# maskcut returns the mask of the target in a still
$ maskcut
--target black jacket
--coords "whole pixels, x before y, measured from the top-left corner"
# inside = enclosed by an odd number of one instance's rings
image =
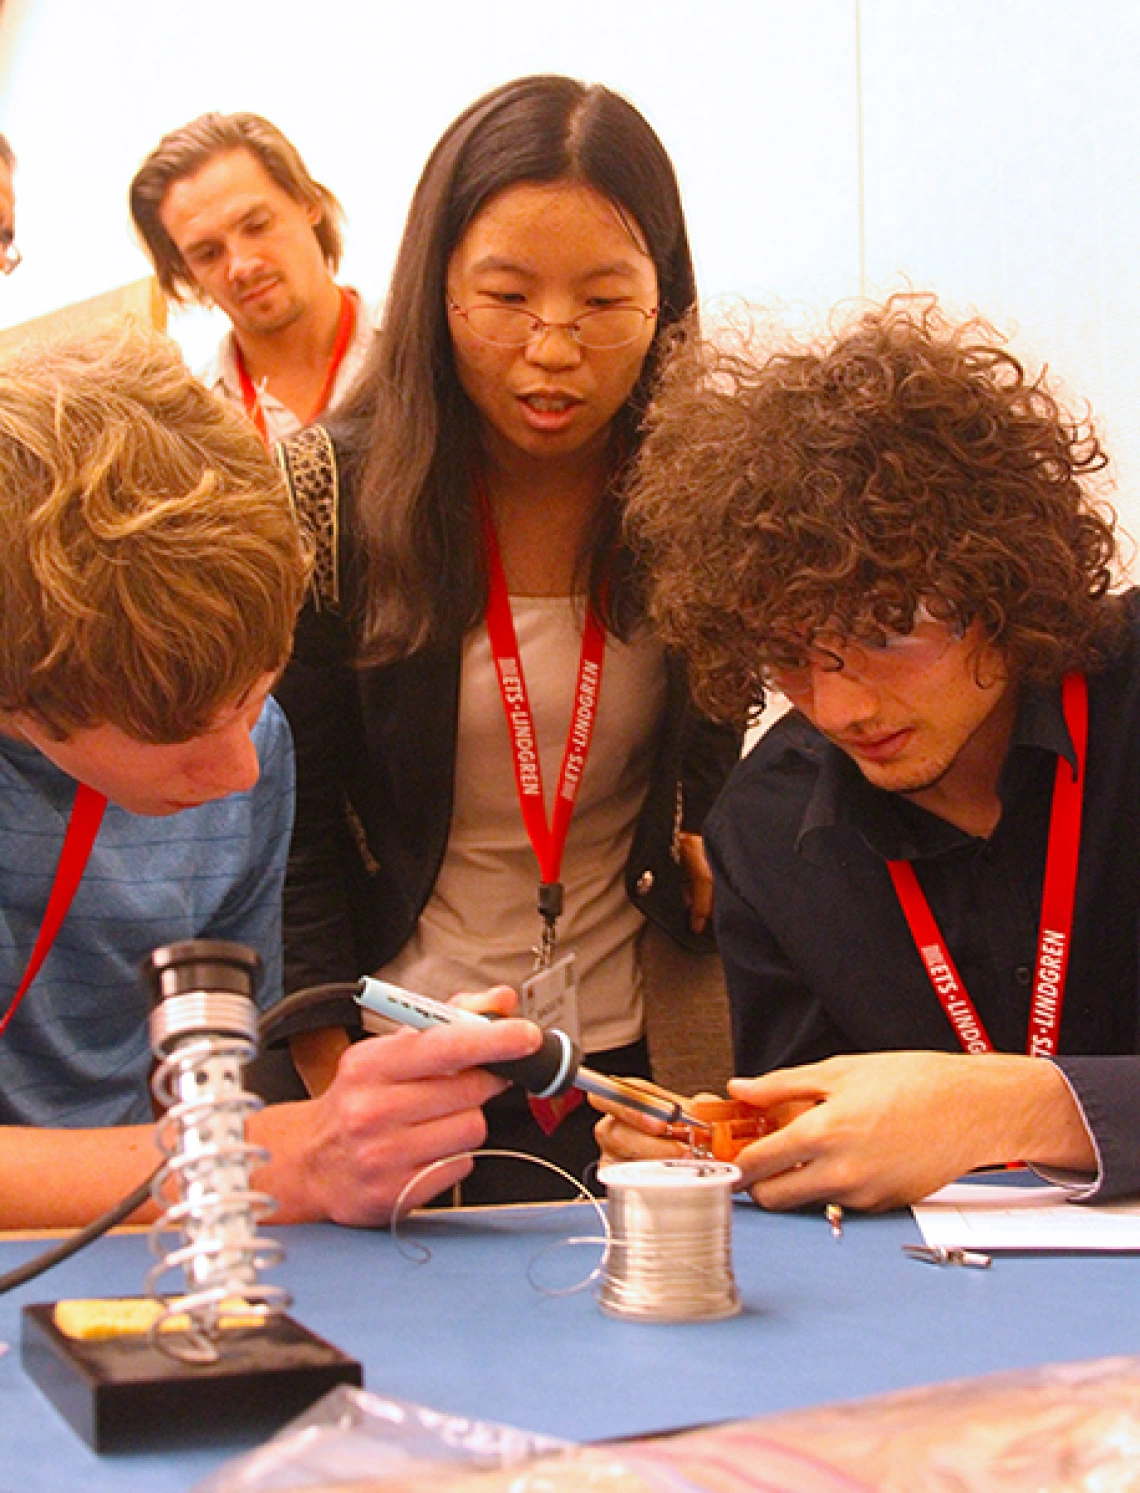
[[[732,1005],[737,1071],[751,1074],[820,1060],[836,1054],[896,1049],[960,1050],[955,1034],[936,998],[886,870],[887,859],[911,859],[971,999],[998,1051],[1025,1052],[1054,778],[1058,756],[1075,760],[1058,689],[1024,691],[1001,781],[1002,820],[989,839],[976,839],[919,807],[867,783],[849,758],[794,712],[779,722],[736,769],[708,824],[708,848],[716,879],[716,921]],[[1140,1192],[1140,873],[1140,594],[1138,589],[1125,598],[1131,639],[1113,665],[1090,677],[1089,753],[1071,953],[1057,1062],[1080,1104],[1099,1154],[1098,1197]]]
[[[307,604],[299,620],[293,656],[276,691],[292,728],[297,756],[297,814],[285,893],[285,990],[356,978],[388,962],[410,937],[432,892],[446,850],[453,803],[461,655],[459,646],[420,653],[390,666],[359,668],[352,664],[353,639],[344,613]],[[625,877],[629,895],[642,912],[688,948],[711,949],[711,935],[695,937],[689,928],[674,840],[678,829],[698,832],[740,749],[736,732],[708,723],[691,705],[682,664],[669,657],[666,709],[647,796],[637,826]],[[353,573],[352,496],[342,481],[338,560],[344,591]]]

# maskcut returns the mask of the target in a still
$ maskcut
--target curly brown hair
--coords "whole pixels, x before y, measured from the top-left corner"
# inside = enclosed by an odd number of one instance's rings
[[[977,620],[1020,679],[1050,683],[1069,670],[1099,667],[1118,645],[1119,611],[1109,598],[1115,517],[1089,490],[1108,461],[1089,422],[1066,413],[1043,375],[1032,377],[993,327],[978,319],[954,325],[929,294],[896,295],[815,344],[785,341],[762,356],[691,338],[680,343],[663,376],[628,499],[627,527],[645,568],[650,610],[666,639],[689,656],[697,700],[716,717],[743,722],[763,701],[766,672],[802,661],[805,650],[819,634],[908,633],[921,610],[964,629]]]

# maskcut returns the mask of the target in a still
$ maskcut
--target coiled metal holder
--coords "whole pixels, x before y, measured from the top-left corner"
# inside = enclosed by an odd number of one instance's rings
[[[257,1233],[260,1220],[274,1209],[272,1198],[251,1188],[250,1173],[268,1154],[246,1138],[246,1120],[262,1103],[242,1086],[242,1068],[257,1054],[258,1012],[252,996],[260,960],[247,947],[217,941],[190,941],[156,949],[144,967],[155,1001],[150,1023],[151,1046],[158,1063],[151,1085],[164,1114],[155,1137],[167,1161],[155,1179],[153,1195],[164,1211],[150,1233],[151,1251],[160,1258],[147,1275],[144,1289],[166,1308],[151,1329],[151,1341],[165,1353],[194,1363],[215,1360],[223,1306],[262,1318],[286,1311],[290,1297],[282,1287],[259,1282],[258,1273],[282,1261],[283,1249],[276,1241]],[[173,1298],[160,1287],[168,1271],[182,1269],[187,1289]],[[173,1314],[185,1315],[188,1327],[180,1334],[166,1330]],[[184,1242],[168,1249],[169,1234],[178,1232]]]

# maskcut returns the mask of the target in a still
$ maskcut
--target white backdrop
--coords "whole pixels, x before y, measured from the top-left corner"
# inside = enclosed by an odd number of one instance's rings
[[[18,238],[26,263],[0,290],[0,325],[8,325],[147,273],[126,218],[126,188],[136,166],[162,133],[207,109],[256,109],[280,125],[347,207],[349,235],[345,274],[372,301],[381,298],[410,192],[431,144],[453,116],[485,88],[524,72],[554,70],[604,82],[626,93],[653,121],[678,164],[703,294],[775,302],[788,316],[819,315],[839,299],[906,283],[936,289],[954,310],[980,309],[1093,405],[1117,462],[1117,502],[1130,528],[1140,533],[1140,366],[1131,351],[1140,339],[1140,88],[1140,6],[1129,0],[577,0],[571,6],[535,6],[532,0],[194,0],[7,0],[0,25],[0,122],[18,150]],[[205,356],[216,329],[199,315],[172,323],[192,362]]]

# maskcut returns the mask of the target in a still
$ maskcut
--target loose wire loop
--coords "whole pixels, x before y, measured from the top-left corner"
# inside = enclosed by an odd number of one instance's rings
[[[551,1242],[538,1251],[528,1263],[526,1275],[531,1286],[545,1296],[553,1298],[575,1294],[587,1288],[601,1277],[606,1268],[610,1246],[610,1224],[604,1207],[583,1182],[561,1167],[545,1158],[510,1149],[486,1148],[476,1151],[457,1152],[419,1169],[401,1189],[392,1212],[390,1228],[396,1247],[403,1256],[423,1265],[432,1258],[431,1250],[422,1242],[410,1240],[400,1233],[400,1223],[416,1210],[405,1210],[405,1202],[419,1183],[436,1171],[453,1166],[456,1161],[469,1160],[476,1162],[483,1157],[517,1160],[543,1167],[569,1183],[594,1210],[602,1231],[600,1235],[573,1236]],[[545,1287],[534,1276],[535,1267],[550,1251],[584,1244],[602,1247],[602,1257],[592,1271],[572,1286],[560,1288]]]
[[[257,1233],[259,1221],[274,1209],[274,1199],[250,1187],[251,1170],[267,1158],[267,1151],[245,1139],[246,1118],[262,1106],[261,1100],[241,1087],[241,1067],[256,1053],[255,1041],[235,1035],[213,1036],[182,1043],[161,1059],[151,1085],[160,1103],[169,1107],[155,1134],[166,1160],[152,1182],[152,1197],[164,1212],[149,1233],[149,1248],[158,1260],[146,1276],[145,1291],[164,1307],[149,1331],[152,1344],[169,1357],[192,1363],[216,1362],[223,1318],[263,1320],[282,1314],[291,1302],[283,1287],[258,1282],[258,1272],[279,1263],[285,1253],[279,1242]],[[177,1296],[158,1288],[163,1276],[173,1269],[183,1269],[189,1289]],[[165,1235],[178,1232],[186,1242],[169,1250]],[[181,1333],[170,1330],[170,1320],[184,1315],[188,1320]]]

